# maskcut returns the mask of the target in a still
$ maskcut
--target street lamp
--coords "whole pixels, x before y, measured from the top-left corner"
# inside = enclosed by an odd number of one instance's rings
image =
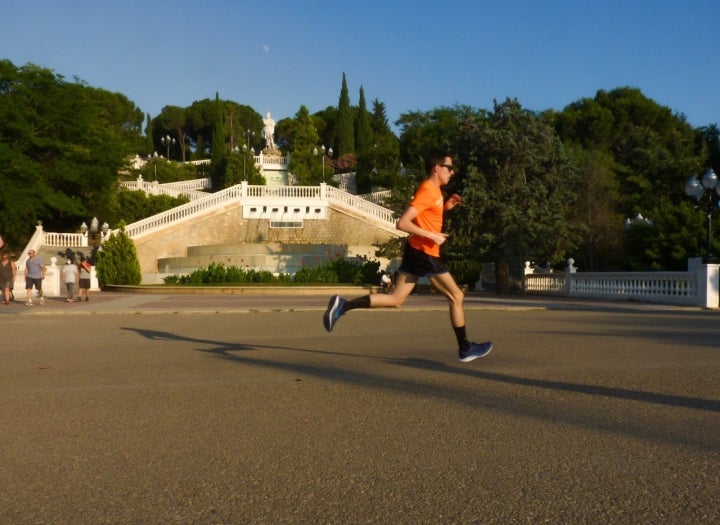
[[[246,157],[248,149],[248,145],[246,144],[242,146],[243,154],[243,180],[247,182],[246,169]],[[250,151],[251,154],[254,158],[255,152],[254,147],[253,149],[251,146]]]
[[[149,154],[147,160],[148,162],[152,161],[154,165],[154,181],[157,182],[157,162],[158,154],[156,151],[153,154]]]
[[[654,221],[651,219],[643,217],[641,213],[639,213],[633,218],[627,218],[624,223],[624,229],[629,231],[632,227],[639,226],[650,226],[650,227],[654,226]]]
[[[246,150],[251,147],[250,146],[249,142],[250,136],[255,136],[255,132],[250,130],[251,129],[247,129],[245,133],[246,139],[246,145],[244,149]]]
[[[169,156],[170,147],[175,145],[176,141],[175,138],[171,138],[169,135],[165,135],[167,136],[161,138],[161,143],[166,146],[166,157],[169,161],[170,159],[170,154]]]
[[[109,226],[107,222],[104,222],[100,227],[99,220],[95,217],[93,217],[89,228],[84,221],[81,225],[81,232],[83,236],[90,237],[93,241],[94,245],[96,240],[100,235],[100,245],[104,241],[109,231]]]
[[[712,213],[719,206],[720,186],[718,183],[718,178],[712,168],[708,168],[700,180],[696,176],[692,176],[685,185],[685,191],[687,195],[697,201],[697,207],[706,212],[707,222],[707,251],[705,256],[702,260],[703,264],[708,264],[716,262],[715,258],[712,254],[711,241],[711,225]]]
[[[320,151],[321,155],[322,171],[323,184],[325,181],[325,161],[326,147],[322,144]],[[329,148],[327,151],[327,155],[332,158],[333,153],[333,149]],[[313,150],[313,156],[317,156],[319,152],[316,146]]]

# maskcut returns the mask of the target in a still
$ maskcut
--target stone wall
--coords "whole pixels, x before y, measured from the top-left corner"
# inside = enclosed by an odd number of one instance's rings
[[[349,255],[372,255],[375,249],[373,245],[385,242],[401,233],[376,226],[359,217],[330,207],[325,220],[303,220],[303,228],[271,228],[267,219],[243,219],[241,204],[231,204],[220,210],[177,223],[162,230],[135,240],[144,285],[162,282],[163,269],[158,268],[158,259],[181,258],[188,256],[188,246],[200,246],[265,243],[326,245],[344,245],[353,247]]]

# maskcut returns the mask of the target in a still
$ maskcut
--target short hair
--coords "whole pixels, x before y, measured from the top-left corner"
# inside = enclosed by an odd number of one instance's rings
[[[430,175],[434,167],[439,164],[443,164],[446,158],[451,156],[448,151],[436,149],[429,152],[425,158],[425,167],[426,175]]]

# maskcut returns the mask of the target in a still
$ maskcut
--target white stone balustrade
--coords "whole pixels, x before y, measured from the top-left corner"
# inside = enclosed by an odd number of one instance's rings
[[[705,265],[696,264],[691,260],[689,264],[690,272],[599,272],[577,273],[571,263],[565,271],[552,273],[532,268],[530,263],[526,261],[523,279],[523,288],[526,294],[547,295],[556,295],[611,300],[634,300],[648,302],[716,308],[720,307],[718,288],[720,284],[720,265],[715,264]]]

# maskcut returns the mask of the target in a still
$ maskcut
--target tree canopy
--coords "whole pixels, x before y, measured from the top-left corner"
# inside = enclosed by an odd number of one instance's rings
[[[275,127],[275,143],[289,158],[295,184],[309,185],[321,183],[324,166],[328,183],[333,173],[355,172],[359,193],[391,187],[395,195],[385,203],[400,212],[407,204],[419,181],[424,177],[423,158],[431,149],[448,149],[459,168],[446,191],[462,194],[465,204],[447,215],[446,230],[453,234],[444,248],[449,259],[497,263],[499,271],[519,271],[524,260],[561,265],[571,256],[583,270],[683,269],[687,258],[704,254],[705,218],[684,195],[684,181],[710,167],[720,173],[720,153],[717,123],[695,130],[681,116],[645,97],[636,87],[599,90],[594,97],[571,102],[563,111],[532,112],[513,99],[495,102],[491,111],[464,105],[403,113],[396,123],[399,137],[390,129],[384,104],[375,98],[369,111],[362,86],[357,106],[352,106],[344,72],[337,104],[311,114],[303,104],[292,118],[281,119]],[[167,199],[148,202],[117,190],[117,179],[135,178],[138,172],[129,170],[128,159],[157,152],[168,159],[157,159],[139,172],[165,182],[212,174],[215,190],[246,180],[254,184],[264,183],[252,161],[251,151],[263,148],[261,115],[251,107],[219,98],[194,101],[188,107],[166,106],[157,116],[145,115],[123,95],[92,87],[77,79],[71,82],[49,70],[29,64],[19,67],[6,60],[0,62],[0,175],[2,179],[0,231],[10,247],[23,245],[40,219],[49,230],[75,231],[93,215],[113,225],[176,203]],[[172,162],[212,158],[212,166],[206,170]],[[317,157],[322,145],[335,151],[333,156]],[[652,223],[627,222],[638,215],[652,219]]]
[[[112,220],[117,217],[114,188],[120,171],[127,167],[127,159],[143,146],[140,131],[143,120],[143,113],[123,95],[91,87],[79,81],[70,82],[48,70],[30,64],[18,68],[6,59],[0,62],[0,176],[3,186],[0,196],[0,205],[4,212],[0,218],[0,228],[9,244],[17,246],[25,242],[37,221],[42,220],[46,227],[59,231],[76,230],[87,217],[97,216]]]

